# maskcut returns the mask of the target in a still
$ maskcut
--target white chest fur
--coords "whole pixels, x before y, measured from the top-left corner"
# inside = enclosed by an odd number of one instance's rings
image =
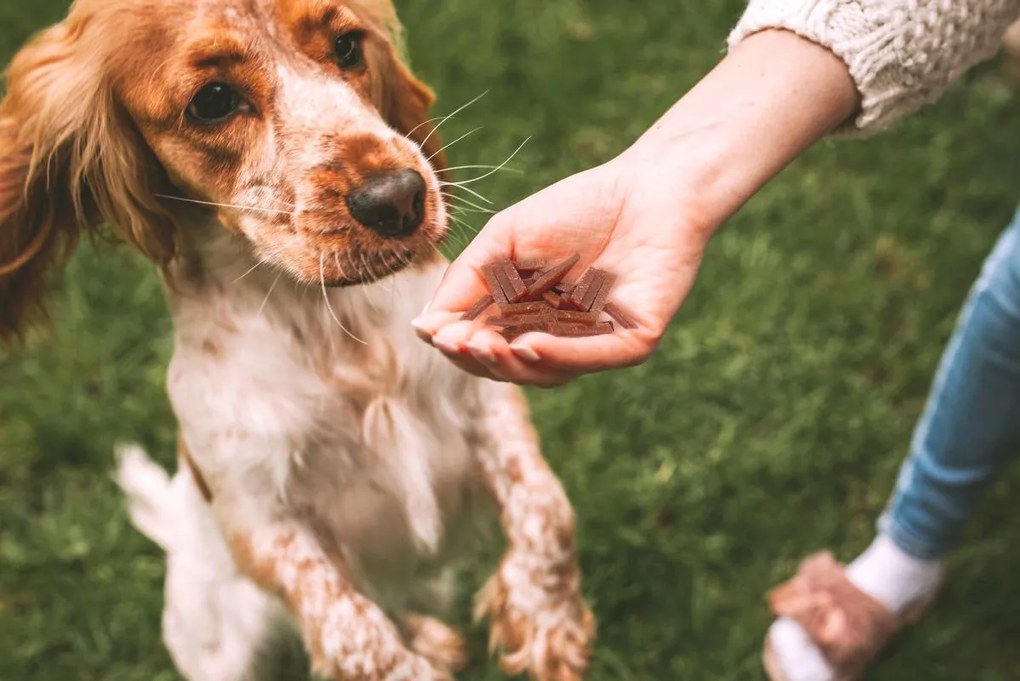
[[[331,308],[326,307],[323,291],[297,286],[256,271],[235,282],[236,275],[201,283],[195,291],[171,295],[176,344],[167,384],[186,447],[213,490],[237,490],[233,508],[257,518],[283,513],[304,518],[326,544],[343,553],[359,572],[384,573],[413,564],[408,557],[435,554],[443,544],[445,523],[461,511],[478,485],[471,435],[484,384],[455,369],[414,337],[410,322],[435,288],[443,267],[439,264],[407,271],[372,285],[327,291]]]

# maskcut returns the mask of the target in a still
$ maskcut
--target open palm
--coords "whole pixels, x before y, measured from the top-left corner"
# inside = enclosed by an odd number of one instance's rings
[[[670,182],[671,172],[643,170],[619,160],[567,178],[496,215],[448,270],[426,314],[414,322],[420,335],[469,372],[501,380],[546,386],[561,384],[580,374],[640,363],[650,354],[693,283],[708,234],[686,202],[677,197],[675,178]],[[480,267],[501,258],[557,260],[575,253],[581,258],[568,280],[593,265],[618,275],[611,299],[637,321],[637,328],[589,338],[560,338],[545,334],[527,334],[509,344],[481,322],[462,322],[459,315],[488,291]]]

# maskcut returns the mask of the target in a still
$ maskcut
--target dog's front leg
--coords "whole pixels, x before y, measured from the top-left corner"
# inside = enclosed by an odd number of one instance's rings
[[[243,522],[237,508],[226,508],[222,496],[217,495],[214,502],[236,560],[243,570],[264,588],[281,596],[288,605],[300,628],[315,672],[323,677],[339,681],[438,681],[451,679],[448,674],[436,670],[422,657],[413,653],[406,648],[397,629],[381,609],[357,591],[347,576],[348,572],[342,558],[324,549],[308,528],[296,521],[284,517],[253,523],[250,513]]]
[[[507,673],[527,673],[536,681],[576,681],[588,669],[595,621],[580,596],[580,574],[575,548],[573,511],[561,484],[542,457],[524,398],[518,389],[504,384],[487,384],[479,456],[486,483],[497,504],[510,547],[497,570],[479,594],[476,615],[492,617],[490,644],[505,651],[501,663]]]

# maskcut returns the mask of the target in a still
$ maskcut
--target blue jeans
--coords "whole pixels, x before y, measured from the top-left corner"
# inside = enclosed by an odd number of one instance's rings
[[[984,493],[1004,466],[1020,455],[1020,211],[985,262],[982,273],[972,289],[953,336],[943,356],[923,415],[916,428],[909,454],[900,471],[895,491],[878,525],[903,551],[922,559],[940,558],[951,549]]]

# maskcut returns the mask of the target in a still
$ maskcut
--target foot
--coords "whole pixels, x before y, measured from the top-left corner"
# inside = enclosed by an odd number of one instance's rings
[[[528,572],[526,564],[521,564],[512,552],[503,561],[499,570],[479,593],[476,605],[476,618],[489,617],[491,621],[490,650],[502,650],[501,667],[508,674],[525,674],[533,681],[580,681],[589,665],[595,630],[594,618],[577,591],[577,574],[543,584]]]
[[[851,584],[886,608],[897,619],[902,618],[914,608],[931,600],[938,588],[944,571],[942,561],[917,559],[904,552],[888,537],[880,534],[869,548],[847,567],[845,573]],[[768,637],[778,678],[773,681],[842,681],[839,670],[834,667],[800,624],[788,617],[780,617],[770,627]]]
[[[466,666],[468,659],[465,641],[458,632],[437,618],[408,613],[402,619],[404,634],[410,648],[430,661],[435,667],[452,673],[460,671]]]

